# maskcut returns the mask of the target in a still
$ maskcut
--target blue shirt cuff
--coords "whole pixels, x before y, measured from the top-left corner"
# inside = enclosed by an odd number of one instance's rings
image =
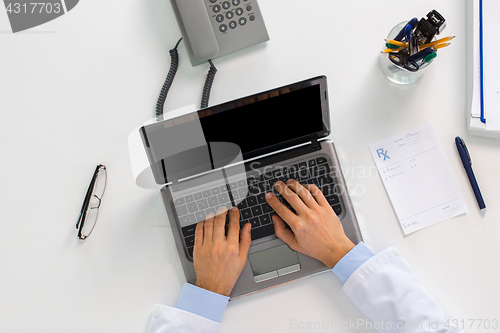
[[[336,274],[344,284],[350,276],[364,263],[375,255],[363,242],[360,242],[343,257],[342,257],[332,269],[332,272]]]
[[[216,322],[220,323],[228,301],[230,298],[207,290],[188,283],[185,283],[182,289],[181,294],[177,303],[176,308],[195,314]]]

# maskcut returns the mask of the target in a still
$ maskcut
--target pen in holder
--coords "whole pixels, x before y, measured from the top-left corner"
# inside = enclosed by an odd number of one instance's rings
[[[416,82],[424,75],[426,70],[432,62],[435,57],[436,53],[425,60],[423,59],[414,62],[412,61],[408,62],[409,54],[406,52],[404,47],[395,48],[396,45],[386,43],[389,47],[384,47],[384,50],[380,55],[379,61],[381,69],[389,80],[398,84],[410,84]],[[407,25],[409,21],[404,21],[395,26],[389,33],[386,40],[394,40],[397,36]],[[383,52],[389,48],[393,48],[394,51],[388,53]],[[393,61],[389,58],[392,57]]]
[[[407,22],[405,21],[397,25],[389,32],[385,46],[380,55],[379,62],[382,70],[389,80],[398,84],[410,84],[419,80],[437,55],[437,50],[449,46],[448,42],[454,38],[454,36],[447,37],[436,40],[436,35],[438,35],[445,29],[446,25],[444,17],[435,10],[431,10],[426,16],[419,21],[416,17]]]

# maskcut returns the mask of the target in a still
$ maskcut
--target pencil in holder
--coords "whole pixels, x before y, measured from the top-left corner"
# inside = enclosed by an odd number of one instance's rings
[[[410,57],[406,51],[409,43],[403,42],[407,45],[395,45],[386,43],[384,50],[380,53],[379,63],[383,72],[389,80],[395,83],[404,85],[413,83],[419,80],[423,76],[435,57],[436,53],[430,54],[429,56],[417,61],[407,61],[409,57]],[[395,26],[389,33],[386,40],[394,40],[399,33],[404,29],[408,22],[404,21]],[[391,51],[386,51],[387,49],[391,49]]]

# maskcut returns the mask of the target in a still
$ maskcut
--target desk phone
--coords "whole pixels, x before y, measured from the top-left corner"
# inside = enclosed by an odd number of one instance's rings
[[[257,0],[171,0],[186,44],[192,65],[195,66],[205,62],[209,59],[213,59],[262,42],[269,40],[268,34]]]

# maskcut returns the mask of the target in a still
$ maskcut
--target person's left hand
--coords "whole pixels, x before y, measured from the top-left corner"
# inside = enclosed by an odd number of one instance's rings
[[[218,215],[209,214],[204,221],[198,223],[195,232],[195,241],[193,253],[193,260],[196,277],[196,286],[222,295],[229,296],[246,263],[248,253],[251,243],[251,239],[250,232],[251,224],[247,223],[242,229],[240,235],[239,215],[239,211],[236,207],[232,207],[229,212],[229,223],[227,237],[225,235],[225,221],[227,210],[224,206],[217,211]]]

